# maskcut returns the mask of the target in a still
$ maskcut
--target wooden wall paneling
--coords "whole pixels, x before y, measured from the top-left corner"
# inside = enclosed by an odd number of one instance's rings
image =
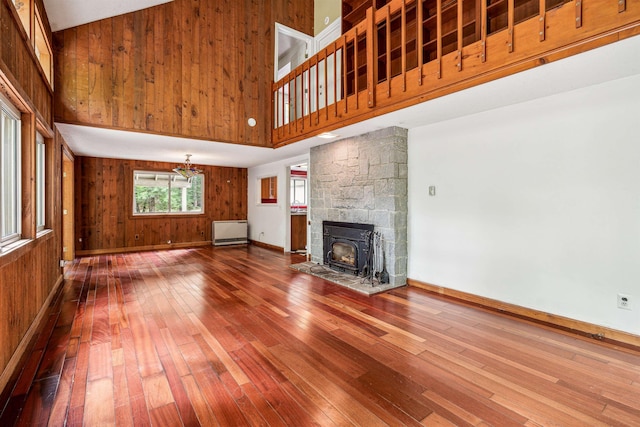
[[[152,119],[152,125],[147,124],[147,129],[158,129],[159,133],[167,132],[167,127],[165,121],[166,102],[165,97],[166,85],[168,81],[165,76],[164,37],[154,36],[163,34],[166,12],[167,8],[161,8],[154,14],[153,25],[154,41],[153,45],[154,59],[152,66],[153,68],[153,74],[154,104],[153,108],[147,108],[148,113],[148,122]]]
[[[275,21],[309,34],[313,33],[313,4],[312,0],[262,2],[258,0],[230,1],[175,0],[169,3],[59,32],[56,36],[57,42],[56,68],[65,71],[58,73],[60,93],[56,100],[56,117],[60,122],[100,126],[270,147],[271,131],[271,99],[269,84],[273,78],[273,26]],[[255,117],[259,125],[249,129],[246,123],[247,117]],[[102,71],[104,79],[99,83],[95,77]]]
[[[111,20],[112,32],[111,51],[112,61],[111,78],[109,81],[109,85],[112,100],[111,105],[111,124],[115,126],[121,126],[124,121],[124,113],[121,107],[123,92],[122,84],[118,84],[123,80],[124,57],[125,55],[123,43],[123,35],[124,31],[123,26],[123,15],[119,15]]]
[[[223,60],[222,68],[223,67],[222,79],[223,99],[221,115],[222,115],[222,123],[221,134],[218,136],[223,140],[228,140],[231,135],[231,117],[230,110],[233,106],[231,93],[233,81],[231,80],[230,67],[234,58],[233,54],[234,49],[223,49],[221,53]],[[236,38],[235,34],[236,26],[232,21],[232,16],[230,8],[225,8],[223,14],[218,17],[222,19],[224,29],[223,36],[223,46],[231,46]]]
[[[59,170],[53,170],[53,165],[60,167],[60,144],[48,142],[47,187],[48,226],[52,231],[37,235],[35,224],[35,187],[33,179],[35,163],[34,142],[37,121],[46,136],[51,136],[52,123],[52,96],[50,87],[41,71],[33,50],[17,14],[10,1],[1,1],[0,6],[0,77],[3,86],[14,97],[22,112],[23,152],[23,184],[22,201],[24,218],[23,233],[30,241],[11,251],[0,256],[0,332],[0,395],[16,372],[20,361],[27,352],[28,344],[35,333],[56,287],[61,281],[61,271],[59,266],[60,246],[60,189],[61,183]],[[45,16],[44,23],[46,36],[50,38],[50,31]]]
[[[189,19],[192,24],[191,38],[189,44],[192,48],[190,69],[191,73],[190,87],[190,100],[191,104],[189,109],[188,116],[190,123],[188,128],[193,130],[196,134],[206,135],[206,116],[204,123],[202,113],[206,108],[206,100],[201,98],[201,93],[206,93],[206,88],[201,88],[200,84],[202,74],[207,72],[202,66],[202,56],[205,52],[200,50],[203,33],[207,32],[203,21],[200,25],[195,25],[202,17],[200,14],[200,2],[192,7]]]
[[[145,25],[144,17],[145,13],[142,11],[133,12],[133,50],[130,54],[133,58],[133,104],[131,112],[133,116],[133,128],[139,130],[145,129],[145,95],[146,97],[145,88],[146,70],[144,66],[145,58],[145,37],[149,37],[145,32]]]
[[[170,87],[174,90],[172,91],[173,101],[173,107],[172,130],[174,134],[183,134],[182,122],[182,118],[184,114],[184,109],[182,95],[183,61],[183,55],[182,51],[184,47],[184,43],[183,36],[180,30],[181,26],[181,18],[179,9],[172,9],[171,31],[175,40],[178,44],[172,48],[170,52],[172,63],[171,71],[172,75],[172,83]]]
[[[132,216],[132,170],[150,170],[169,171],[175,165],[168,163],[83,157],[77,157],[75,162],[77,175],[76,186],[76,234],[83,239],[78,245],[79,254],[132,250],[136,248],[165,247],[176,244],[199,243],[210,239],[210,225],[213,220],[247,219],[247,170],[242,168],[233,168],[209,166],[202,166],[205,176],[205,215],[167,215],[150,217]]]
[[[238,83],[238,91],[237,106],[236,110],[237,114],[235,118],[232,122],[236,130],[238,141],[243,142],[246,140],[247,118],[247,113],[251,99],[246,95],[248,94],[250,77],[246,72],[247,54],[250,53],[250,46],[248,43],[245,48],[239,49],[235,52],[238,69],[243,78]],[[248,28],[251,23],[251,11],[252,1],[247,1],[244,8],[236,12],[235,20],[240,20],[248,23],[242,26],[237,29],[237,36],[242,40],[248,40]]]
[[[58,71],[62,69],[62,74],[57,73],[55,81],[56,83],[56,94],[61,93],[61,96],[54,96],[55,102],[56,112],[67,120],[71,120],[77,115],[77,97],[78,93],[77,84],[77,63],[76,61],[77,49],[76,45],[77,41],[77,32],[73,29],[56,38],[60,43],[54,58],[63,54],[67,56],[63,66],[54,66],[54,71]],[[61,78],[64,74],[65,78]]]
[[[222,140],[223,127],[223,123],[220,119],[221,115],[221,111],[224,107],[224,93],[222,77],[224,73],[223,62],[217,59],[223,57],[224,49],[224,37],[225,29],[222,23],[222,18],[218,10],[210,7],[209,10],[214,27],[214,43],[211,50],[211,54],[208,58],[209,68],[215,71],[209,74],[208,83],[212,91],[212,103],[213,109],[211,119],[212,121],[210,125],[213,131],[214,138],[218,140]]]
[[[75,107],[76,116],[75,121],[82,122],[90,122],[89,109],[89,74],[88,70],[89,66],[88,58],[89,42],[89,25],[78,26],[75,32],[76,38],[76,69],[75,76],[76,80],[75,84],[76,90],[76,109]],[[68,84],[68,77],[64,75],[61,84]],[[69,50],[65,45],[65,52]]]
[[[155,111],[155,107],[158,103],[157,96],[156,85],[162,82],[156,83],[156,68],[155,64],[156,58],[156,52],[155,47],[157,38],[164,39],[155,33],[155,16],[158,14],[145,14],[141,17],[144,21],[144,32],[145,36],[143,40],[145,44],[144,53],[144,99],[143,97],[144,105],[143,113],[144,119],[144,130],[152,130],[159,126],[156,122]]]
[[[121,46],[117,49],[122,52],[122,63],[117,66],[121,66],[120,75],[120,80],[112,81],[112,86],[118,86],[120,93],[120,98],[115,98],[119,103],[119,116],[123,120],[117,125],[126,128],[133,128],[133,114],[132,110],[134,101],[133,96],[135,82],[133,74],[135,67],[133,63],[133,54],[136,48],[133,42],[133,14],[126,14],[121,18],[122,24],[121,33],[122,35]]]
[[[197,132],[204,135],[211,135],[208,125],[208,120],[209,104],[208,97],[209,91],[206,76],[209,72],[207,65],[207,56],[209,41],[211,38],[211,27],[206,7],[203,7],[205,2],[201,1],[193,12],[193,20],[201,20],[201,24],[197,26],[194,31],[194,49],[196,49],[197,63],[198,66],[197,71],[192,77],[192,81],[197,82],[192,88],[192,96],[196,105],[197,123],[198,127]]]
[[[110,89],[111,85],[108,84],[110,79],[112,58],[110,50],[105,56],[103,47],[106,42],[111,40],[111,35],[110,26],[108,32],[104,21],[99,21],[96,25],[88,26],[89,37],[88,40],[88,109],[89,117],[91,122],[99,125],[111,124],[107,120],[111,115],[111,110],[110,105],[112,98],[112,92],[105,90],[105,86]],[[104,75],[108,70],[109,76]]]
[[[181,129],[191,129],[191,111],[193,107],[193,100],[191,97],[191,85],[192,73],[191,69],[194,61],[193,42],[193,26],[198,25],[191,20],[191,6],[182,7],[178,10],[178,14],[180,21],[178,26],[181,39],[181,61],[182,65],[181,86],[180,92],[181,98]]]

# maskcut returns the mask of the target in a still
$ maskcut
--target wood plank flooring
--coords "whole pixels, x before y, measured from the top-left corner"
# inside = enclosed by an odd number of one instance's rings
[[[640,426],[640,353],[437,297],[422,290],[406,287],[369,298],[287,267],[303,258],[254,247],[201,248],[81,258],[66,267],[65,283],[7,401],[1,402],[0,425],[105,426],[215,426],[270,425],[277,426],[338,425],[515,426]]]

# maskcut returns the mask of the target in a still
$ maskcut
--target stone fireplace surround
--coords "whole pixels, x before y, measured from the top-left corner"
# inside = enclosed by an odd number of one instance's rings
[[[310,243],[311,261],[323,265],[323,221],[341,221],[374,225],[375,231],[381,233],[384,243],[385,257],[391,285],[401,286],[406,284],[407,268],[407,130],[399,127],[391,127],[316,147],[311,149],[309,178],[310,196],[309,210],[311,223],[310,230]]]

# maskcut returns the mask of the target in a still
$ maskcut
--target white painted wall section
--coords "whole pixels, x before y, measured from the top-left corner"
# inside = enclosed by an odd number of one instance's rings
[[[409,257],[408,276],[412,279],[478,295],[635,334],[640,334],[640,74],[589,87],[414,129],[409,131]],[[617,293],[632,295],[633,310],[617,309]],[[436,196],[429,196],[428,186],[436,186]]]
[[[307,154],[254,167],[248,169],[248,205],[249,239],[282,248],[286,251],[290,250],[290,223],[289,184],[288,167],[302,163],[308,163],[309,157],[308,151]],[[273,205],[260,205],[260,179],[270,176],[277,176],[278,203]]]

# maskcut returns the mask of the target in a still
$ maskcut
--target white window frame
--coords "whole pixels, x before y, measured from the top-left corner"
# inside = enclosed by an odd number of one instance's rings
[[[36,213],[36,228],[37,232],[43,231],[46,226],[46,220],[47,216],[46,207],[46,162],[46,146],[44,136],[38,132],[36,134]]]
[[[0,249],[5,247],[21,239],[22,213],[21,174],[21,119],[20,113],[9,100],[0,93],[0,212]],[[4,122],[7,117],[14,122],[15,129],[10,153],[4,140],[6,130]],[[5,222],[8,214],[15,218],[15,223],[11,226],[12,230],[6,230]],[[7,167],[7,159],[11,162],[11,166]]]
[[[183,178],[177,174],[172,172],[156,171],[134,170],[132,177],[132,214],[137,217],[142,216],[156,216],[169,215],[173,216],[180,215],[201,215],[205,213],[205,198],[206,194],[205,189],[205,174],[198,174],[197,177],[202,180],[201,199],[202,205],[200,210],[196,211],[171,211],[171,203],[169,202],[171,199],[172,183],[174,183],[178,180],[182,180]],[[156,212],[136,212],[136,207],[137,203],[136,196],[136,175],[144,175],[167,176],[168,200],[168,211]],[[183,193],[183,203],[186,203],[185,196]]]

